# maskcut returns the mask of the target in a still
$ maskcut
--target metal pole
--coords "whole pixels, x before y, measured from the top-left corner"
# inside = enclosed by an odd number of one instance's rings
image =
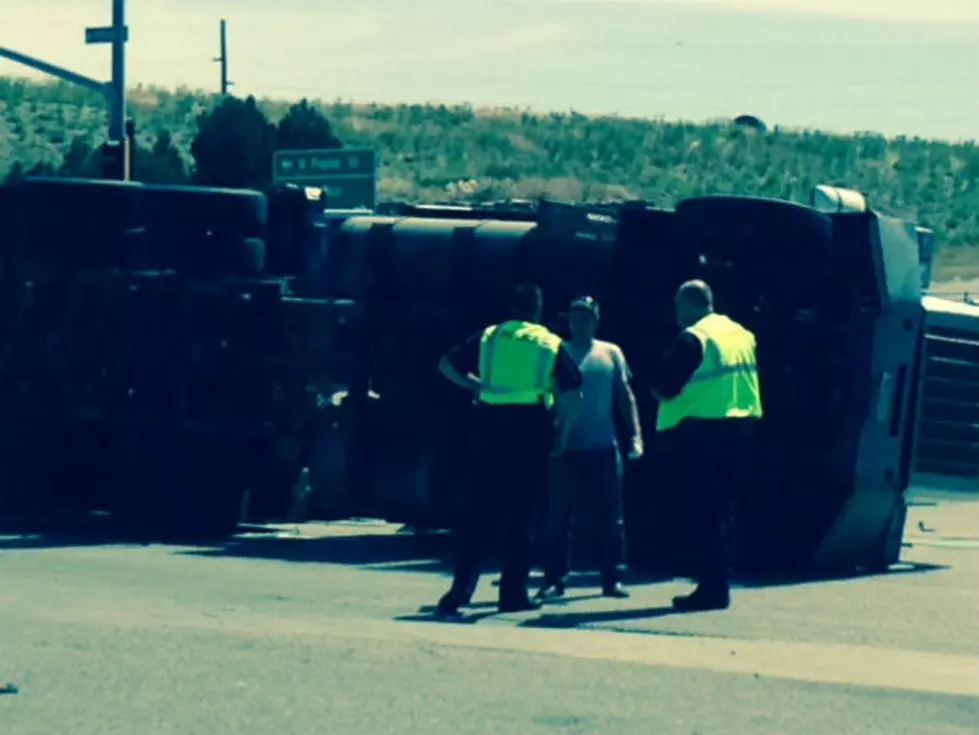
[[[227,38],[226,34],[227,24],[225,19],[221,19],[220,24],[220,52],[221,74],[221,95],[228,95],[228,69],[227,46]]]
[[[128,146],[126,132],[125,45],[129,39],[125,23],[125,0],[112,0],[112,25],[108,27],[85,28],[85,44],[97,44],[112,43],[112,76],[109,82],[100,82],[47,62],[0,46],[0,56],[77,85],[102,93],[108,106],[109,130],[108,141],[104,150],[106,167],[105,175],[125,180],[129,179],[126,150]]]
[[[109,102],[109,140],[124,146],[126,109],[125,50],[126,35],[125,24],[125,0],[113,0],[112,11],[112,27],[113,31],[112,50],[112,74],[111,78],[112,92]]]
[[[69,70],[33,57],[20,53],[8,48],[0,47],[0,58],[5,58],[76,85],[105,95],[109,94],[109,83],[101,82],[73,72]]]

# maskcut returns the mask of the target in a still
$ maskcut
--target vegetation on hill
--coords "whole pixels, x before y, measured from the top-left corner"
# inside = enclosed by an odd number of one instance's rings
[[[407,201],[490,200],[548,195],[565,200],[643,199],[666,207],[685,197],[707,193],[740,193],[806,201],[813,184],[833,183],[863,190],[875,208],[936,228],[939,244],[979,246],[979,145],[905,138],[889,139],[872,133],[848,136],[777,130],[765,134],[724,123],[698,124],[562,114],[534,114],[516,109],[476,110],[468,106],[289,103],[273,100],[240,100],[190,91],[138,87],[129,94],[130,109],[137,128],[136,178],[166,183],[189,180],[218,185],[259,187],[268,184],[273,149],[345,146],[377,148],[380,162],[379,189],[382,199]],[[106,123],[105,105],[98,96],[64,83],[44,84],[0,78],[0,174],[16,165],[13,176],[31,172],[96,175]]]

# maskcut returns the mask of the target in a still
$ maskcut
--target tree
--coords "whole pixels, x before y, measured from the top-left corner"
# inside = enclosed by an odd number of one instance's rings
[[[89,178],[100,178],[101,172],[99,161],[87,136],[80,135],[73,138],[58,171],[60,175],[72,177]]]
[[[333,134],[330,123],[320,109],[309,104],[308,100],[304,99],[292,106],[276,127],[276,149],[284,150],[334,149],[342,147],[342,142]]]
[[[26,171],[26,177],[52,177],[58,175],[59,171],[58,168],[48,161],[38,161]]]
[[[210,113],[205,112],[198,117],[198,132],[191,145],[191,152],[195,162],[193,176],[194,182],[202,185],[238,188],[267,188],[271,182],[271,157],[275,143],[275,129],[250,95],[245,101],[228,96]]]
[[[26,177],[22,166],[20,162],[15,162],[10,168],[3,182],[4,185],[9,185],[19,183]]]
[[[173,144],[169,131],[163,130],[159,134],[152,148],[148,149],[138,146],[134,154],[134,160],[132,178],[143,183],[172,185],[183,184],[187,182],[187,174],[186,167],[180,153]]]

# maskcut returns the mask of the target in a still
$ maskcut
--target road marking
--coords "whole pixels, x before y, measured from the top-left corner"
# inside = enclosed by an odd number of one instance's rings
[[[399,624],[414,638],[441,645],[540,653],[654,666],[692,669],[830,684],[852,685],[979,697],[979,657],[844,645],[829,645],[701,637],[681,637],[632,634],[598,630],[563,631],[517,628],[506,625],[446,625],[407,622]]]
[[[141,616],[131,603],[125,615],[108,606],[49,608],[34,612],[35,618],[86,623],[136,629],[187,628],[262,637],[301,636],[400,642],[422,642],[439,646],[561,656],[669,668],[679,668],[826,684],[850,685],[952,695],[979,697],[979,657],[863,646],[640,634],[594,629],[560,630],[517,626],[527,615],[502,616],[472,624],[359,619],[354,617],[286,616],[256,613],[245,610],[225,610],[206,613],[176,606],[161,610],[158,602]]]

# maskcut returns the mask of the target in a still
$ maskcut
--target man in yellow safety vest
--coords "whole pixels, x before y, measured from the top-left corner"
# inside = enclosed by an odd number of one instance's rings
[[[438,604],[439,615],[457,615],[459,607],[469,604],[479,579],[481,561],[500,519],[505,527],[505,555],[499,591],[499,611],[508,612],[536,609],[526,590],[532,559],[534,518],[545,492],[549,455],[562,454],[581,401],[582,375],[559,337],[540,324],[543,298],[539,287],[527,284],[517,288],[511,308],[511,319],[478,331],[447,354],[438,367],[450,382],[473,392],[475,399],[475,437],[466,505],[457,534],[457,555],[452,586]]]
[[[676,320],[682,331],[665,355],[654,376],[653,394],[660,402],[656,427],[657,432],[671,432],[675,438],[686,499],[694,513],[700,562],[696,589],[688,596],[674,598],[673,606],[680,611],[723,609],[730,605],[729,569],[733,536],[733,507],[749,455],[754,426],[763,413],[756,359],[756,340],[752,332],[726,316],[714,312],[713,294],[706,282],[694,280],[682,284],[675,297]]]

